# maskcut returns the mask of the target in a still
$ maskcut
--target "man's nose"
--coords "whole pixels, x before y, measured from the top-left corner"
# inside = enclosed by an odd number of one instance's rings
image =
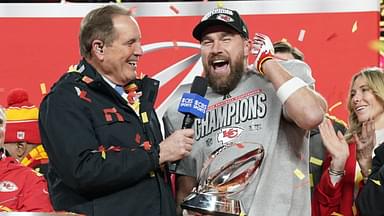
[[[143,55],[143,51],[142,47],[140,43],[139,43],[135,45],[134,54],[137,56],[142,56]]]
[[[222,48],[220,42],[218,41],[214,41],[212,45],[212,49],[211,52],[214,53],[218,53],[222,52]]]

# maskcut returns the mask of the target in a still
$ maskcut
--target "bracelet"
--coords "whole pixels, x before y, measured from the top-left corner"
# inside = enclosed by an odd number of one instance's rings
[[[272,56],[268,56],[266,57],[260,61],[259,65],[258,63],[258,67],[257,69],[262,76],[266,75],[265,74],[263,70],[262,69],[262,64],[268,60],[274,59],[273,58]]]
[[[277,91],[277,95],[283,105],[287,99],[296,91],[302,87],[307,86],[307,85],[304,81],[297,77],[293,77],[293,78],[285,82],[279,87]]]
[[[345,174],[345,170],[340,171],[336,170],[333,170],[333,169],[329,167],[328,170],[330,175],[335,176],[344,176]]]

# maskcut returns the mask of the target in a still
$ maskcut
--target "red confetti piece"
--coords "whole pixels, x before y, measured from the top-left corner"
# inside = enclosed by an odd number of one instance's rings
[[[179,11],[175,6],[171,5],[170,8],[174,13],[179,14]]]
[[[327,41],[329,41],[337,37],[337,34],[335,33],[331,34],[326,40]]]
[[[147,151],[149,151],[151,148],[151,143],[150,145],[149,141],[145,141],[143,144],[143,148]]]
[[[240,143],[235,145],[239,148],[244,148],[244,144]]]

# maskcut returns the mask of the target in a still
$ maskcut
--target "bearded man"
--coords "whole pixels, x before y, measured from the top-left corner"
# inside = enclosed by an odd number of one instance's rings
[[[310,189],[308,167],[308,130],[318,126],[322,122],[327,105],[324,99],[317,93],[313,89],[315,81],[311,76],[311,71],[308,65],[299,61],[281,61],[273,57],[273,47],[269,38],[265,35],[256,33],[253,40],[249,40],[249,32],[245,23],[236,11],[224,8],[216,8],[206,14],[193,30],[193,36],[201,43],[201,55],[204,72],[209,84],[206,97],[209,101],[209,106],[205,118],[194,122],[195,140],[191,154],[180,162],[176,169],[177,177],[176,182],[177,206],[190,193],[196,182],[204,163],[212,152],[229,142],[236,140],[250,140],[262,144],[265,152],[264,158],[256,177],[237,198],[241,200],[243,213],[249,215],[260,215],[279,216],[284,215],[305,216],[310,215]],[[177,102],[176,99],[166,112],[163,118],[165,129],[168,134],[172,134],[173,130],[179,128],[183,115],[177,112]],[[248,57],[250,53],[254,54],[256,59],[252,67],[248,67]],[[234,159],[241,155],[232,155]],[[177,213],[181,214],[181,208]]]

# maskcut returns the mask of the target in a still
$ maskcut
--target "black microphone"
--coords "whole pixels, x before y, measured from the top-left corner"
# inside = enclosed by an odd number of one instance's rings
[[[184,114],[183,122],[181,128],[184,129],[192,128],[195,118],[204,118],[208,105],[209,101],[206,99],[204,97],[207,91],[208,83],[206,79],[200,76],[196,76],[193,81],[191,88],[190,93],[184,93],[181,99],[179,106],[178,111]],[[174,163],[169,164],[169,169],[171,172],[175,172],[177,167],[178,161]]]

